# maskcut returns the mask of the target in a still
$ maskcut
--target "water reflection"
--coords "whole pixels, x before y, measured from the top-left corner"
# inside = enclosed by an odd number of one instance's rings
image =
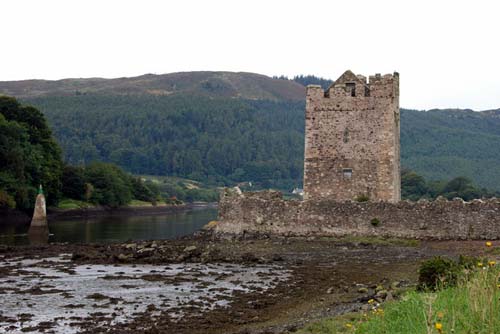
[[[49,220],[50,235],[49,242],[90,243],[102,243],[132,240],[165,239],[169,239],[189,234],[200,229],[204,224],[217,218],[217,210],[213,208],[204,208],[180,212],[150,215],[132,216],[116,216],[112,215],[97,217],[72,219]],[[30,224],[8,223],[0,224],[0,244],[28,244],[31,239],[26,236]],[[44,240],[35,237],[32,242],[39,242]]]
[[[29,241],[30,246],[31,245],[39,245],[48,244],[49,240],[49,230],[47,226],[30,226],[27,236]]]

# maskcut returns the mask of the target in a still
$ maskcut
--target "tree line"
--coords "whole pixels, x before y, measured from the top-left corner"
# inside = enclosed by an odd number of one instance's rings
[[[423,198],[431,200],[435,199],[440,196],[442,196],[450,200],[457,198],[461,198],[466,201],[483,198],[500,197],[500,191],[494,191],[476,186],[472,180],[462,176],[456,177],[448,181],[431,181],[427,180],[422,176],[413,171],[406,169],[404,169],[401,174],[401,198],[415,201]]]
[[[68,165],[63,162],[61,150],[55,140],[43,114],[34,107],[22,105],[14,98],[10,97],[0,96],[0,207],[7,207],[25,210],[33,208],[38,185],[43,185],[47,198],[48,205],[56,205],[62,197],[87,201],[92,203],[110,206],[120,206],[128,203],[133,199],[154,202],[160,198],[159,189],[153,184],[145,182],[141,179],[130,175],[117,166],[109,163],[92,163],[85,167],[77,167]]]

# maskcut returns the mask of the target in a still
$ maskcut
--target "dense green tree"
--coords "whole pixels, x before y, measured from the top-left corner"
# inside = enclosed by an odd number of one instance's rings
[[[130,181],[132,192],[134,198],[142,201],[153,202],[151,203],[156,204],[157,199],[159,192],[153,183],[149,182],[147,185],[140,177],[130,177]]]
[[[479,198],[488,198],[497,196],[500,196],[500,191],[490,191],[486,189],[477,187],[470,179],[463,177],[457,177],[452,179],[447,182],[439,181],[433,181],[427,182],[421,175],[409,170],[403,170],[401,177],[402,198],[404,199],[417,200],[421,198],[434,199],[439,196],[443,196],[450,200],[457,197],[467,201]]]
[[[401,194],[402,198],[413,200],[417,200],[424,197],[428,196],[429,192],[429,189],[424,178],[416,173],[412,171],[408,170],[403,170],[401,174]]]
[[[34,204],[34,197],[39,184],[43,185],[47,198],[48,204],[56,204],[61,194],[61,178],[63,166],[61,155],[61,150],[53,138],[43,114],[34,107],[21,105],[15,98],[0,96],[0,188],[14,199],[16,207],[20,209],[32,208]]]
[[[64,167],[62,177],[62,193],[65,197],[74,199],[79,200],[85,200],[85,195],[86,185],[87,181],[85,177],[85,172],[83,167],[70,166],[68,165]]]
[[[112,207],[116,207],[124,205],[130,202],[133,198],[132,189],[130,182],[130,177],[122,170],[115,165],[107,163],[101,163],[95,162],[85,167],[85,179],[92,185],[93,189],[90,198],[91,202]]]

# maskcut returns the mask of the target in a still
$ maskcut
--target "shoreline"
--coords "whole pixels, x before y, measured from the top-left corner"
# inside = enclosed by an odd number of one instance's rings
[[[111,268],[146,265],[157,266],[143,277],[135,277],[136,282],[147,281],[165,282],[165,286],[175,287],[179,281],[174,278],[162,276],[161,271],[164,267],[175,268],[179,266],[208,266],[213,273],[215,265],[226,267],[243,266],[247,267],[264,266],[278,267],[287,272],[288,278],[264,293],[260,290],[237,293],[232,296],[229,305],[199,312],[196,307],[199,303],[187,305],[183,317],[172,321],[172,314],[167,310],[160,310],[161,304],[154,305],[158,313],[144,312],[130,315],[128,321],[111,326],[105,325],[112,333],[134,333],[138,331],[153,331],[197,334],[236,333],[262,334],[294,332],[312,322],[347,313],[360,311],[367,301],[377,297],[377,289],[383,289],[395,298],[403,291],[416,283],[418,266],[421,261],[436,256],[456,257],[460,254],[477,255],[484,251],[484,242],[458,242],[440,241],[422,242],[417,245],[406,245],[395,242],[383,245],[376,238],[362,242],[332,238],[274,237],[225,236],[220,238],[207,231],[186,237],[173,240],[140,241],[111,244],[67,244],[61,243],[24,247],[5,247],[1,253],[4,261],[13,262],[23,259],[44,259],[65,254],[70,260],[63,265],[47,261],[43,263],[45,267],[74,272],[77,267],[99,265]],[[93,317],[81,319],[77,325],[88,327],[88,333],[100,333],[102,329],[97,326]],[[133,276],[122,274],[107,275],[106,280],[123,281]],[[197,282],[198,277],[185,276],[178,279]],[[3,275],[8,276],[9,270],[17,270],[20,266],[5,269]],[[102,290],[103,298],[111,298],[109,291]],[[51,290],[41,290],[46,293],[59,293]]]
[[[56,220],[60,218],[71,219],[106,216],[136,216],[159,215],[167,213],[180,212],[184,211],[218,207],[218,202],[208,203],[195,202],[178,205],[146,206],[125,206],[116,208],[112,208],[100,206],[88,207],[89,208],[67,209],[47,208],[47,220]],[[17,210],[2,210],[0,213],[0,224],[4,223],[28,223],[31,221],[31,217],[27,213]]]

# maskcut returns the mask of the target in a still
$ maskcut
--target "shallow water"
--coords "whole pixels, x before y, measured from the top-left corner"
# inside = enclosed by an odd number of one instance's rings
[[[106,243],[133,240],[172,239],[181,236],[190,234],[198,230],[204,225],[217,217],[217,209],[204,207],[178,212],[170,212],[136,216],[110,215],[89,218],[65,219],[57,219],[49,220],[50,242],[91,243]],[[30,244],[27,235],[29,224],[24,224],[4,222],[0,226],[0,244]]]
[[[0,279],[0,332],[8,331],[14,333],[20,332],[22,328],[33,328],[45,321],[54,332],[74,333],[79,331],[81,322],[91,321],[105,324],[128,323],[140,312],[158,313],[165,310],[171,317],[182,317],[185,311],[202,313],[214,307],[227,305],[235,291],[247,292],[256,291],[263,293],[288,277],[290,273],[280,267],[267,265],[246,266],[231,264],[178,264],[166,266],[142,265],[84,265],[74,266],[68,259],[70,255],[63,255],[58,258],[0,260],[0,268],[9,272]]]

